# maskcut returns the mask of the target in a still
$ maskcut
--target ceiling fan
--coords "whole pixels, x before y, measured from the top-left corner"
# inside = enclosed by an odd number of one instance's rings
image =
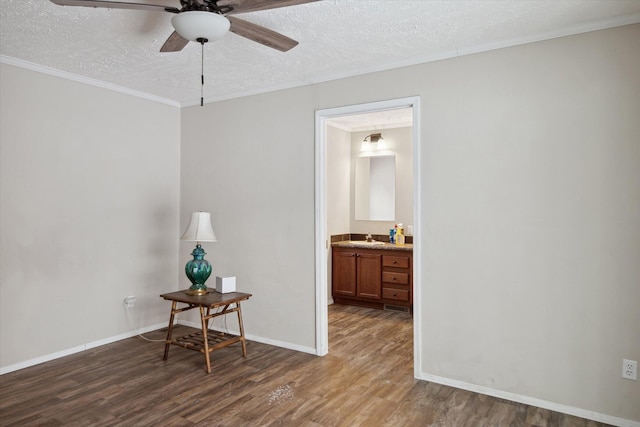
[[[298,42],[281,34],[256,24],[231,16],[237,14],[265,10],[314,2],[320,0],[180,0],[180,7],[169,7],[164,5],[115,1],[85,0],[49,0],[58,5],[92,7],[116,9],[128,9],[167,12],[176,14],[172,19],[172,24],[175,30],[164,43],[160,50],[162,52],[174,52],[182,50],[191,40],[203,43],[220,39],[229,31],[274,49],[285,52],[296,46]]]

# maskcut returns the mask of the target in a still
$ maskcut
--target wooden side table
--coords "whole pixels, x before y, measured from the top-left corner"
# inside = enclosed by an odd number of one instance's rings
[[[163,299],[172,301],[171,311],[163,360],[167,361],[170,346],[172,344],[203,353],[205,356],[207,373],[211,373],[210,354],[211,352],[241,341],[243,358],[247,356],[240,302],[248,299],[253,295],[246,293],[235,292],[222,294],[210,289],[207,294],[200,296],[192,296],[187,294],[185,290],[160,295]],[[190,310],[195,308],[199,308],[202,330],[176,338],[172,338],[172,332],[175,314]],[[227,315],[233,312],[237,312],[240,332],[240,336],[217,331],[209,330],[209,320],[215,317]],[[177,308],[178,303],[186,304],[186,307]]]

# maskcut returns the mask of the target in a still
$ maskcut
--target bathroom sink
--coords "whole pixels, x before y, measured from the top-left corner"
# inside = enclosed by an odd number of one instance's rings
[[[385,242],[379,241],[351,241],[348,243],[354,244],[372,246],[381,245],[385,245]]]

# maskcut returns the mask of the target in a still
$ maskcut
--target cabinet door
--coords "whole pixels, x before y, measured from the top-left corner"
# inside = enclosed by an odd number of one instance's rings
[[[381,255],[377,254],[361,253],[357,253],[357,296],[373,299],[381,299]]]
[[[352,251],[338,251],[334,250],[332,258],[332,288],[334,295],[352,296],[356,296],[356,253]]]

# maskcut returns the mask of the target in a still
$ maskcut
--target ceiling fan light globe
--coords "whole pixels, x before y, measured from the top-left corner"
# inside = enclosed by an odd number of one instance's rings
[[[177,14],[173,17],[171,21],[176,32],[185,39],[192,41],[196,41],[199,39],[205,39],[210,42],[218,40],[224,37],[229,30],[230,26],[230,21],[225,17],[216,13],[204,11],[188,11]]]

